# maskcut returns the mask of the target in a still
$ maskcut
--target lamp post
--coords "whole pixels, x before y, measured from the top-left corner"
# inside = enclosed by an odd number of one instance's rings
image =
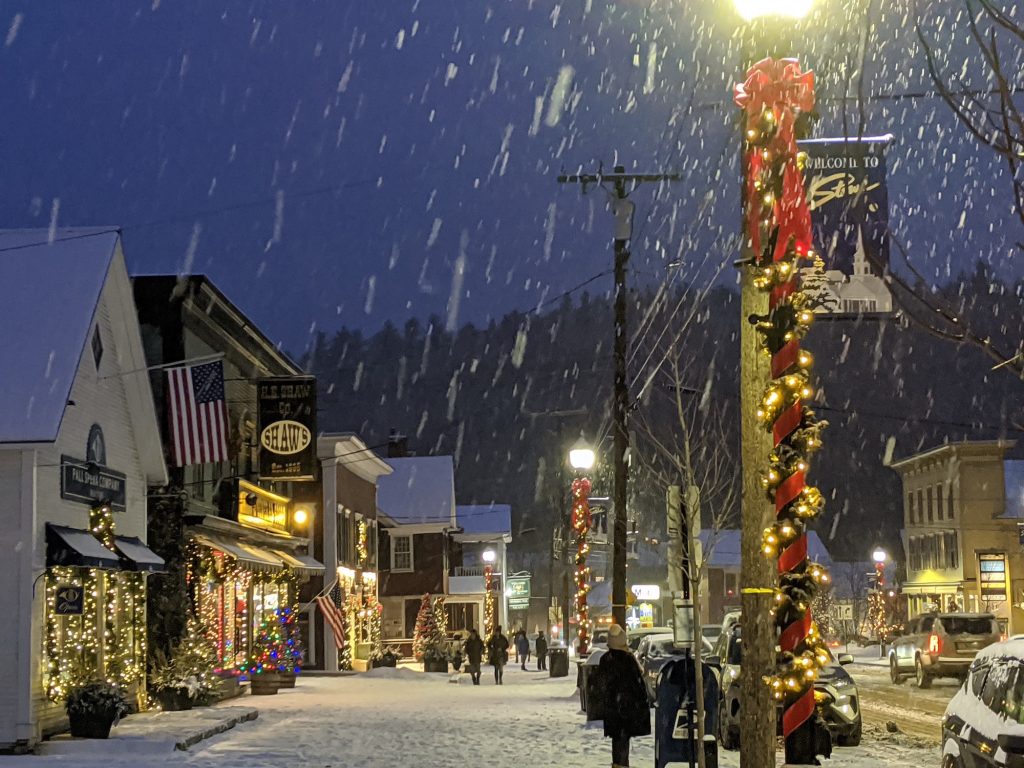
[[[589,643],[590,623],[587,596],[589,589],[589,569],[586,564],[586,557],[589,550],[588,536],[591,520],[589,502],[591,482],[583,475],[592,468],[595,462],[595,453],[581,436],[569,451],[569,462],[577,475],[571,486],[571,524],[575,537],[576,546],[574,579],[575,589],[575,611],[578,630],[578,653],[581,658],[586,655]]]
[[[879,608],[882,612],[883,621],[887,624],[888,606],[884,590],[884,572],[888,556],[885,550],[880,547],[876,547],[872,554],[872,559],[874,563],[876,584],[876,592]],[[880,633],[879,638],[879,658],[885,658],[885,644]]]
[[[744,675],[741,684],[742,767],[766,768],[774,764],[775,702],[781,703],[786,764],[816,764],[817,738],[813,678],[822,662],[809,608],[792,586],[797,583],[811,589],[826,577],[808,562],[805,526],[821,507],[821,494],[806,482],[807,458],[817,445],[817,424],[802,403],[814,393],[807,381],[812,357],[799,348],[799,340],[814,315],[802,304],[798,278],[800,262],[811,249],[810,218],[796,146],[798,118],[813,107],[813,76],[802,72],[796,60],[771,58],[781,45],[769,43],[768,26],[778,33],[809,12],[813,0],[734,0],[736,10],[749,25],[755,56],[743,83],[736,87],[736,102],[745,112],[741,165],[744,233],[742,255],[740,365],[742,500],[742,608],[744,619]],[[765,490],[774,503],[766,503]]]
[[[495,614],[493,580],[493,569],[496,558],[496,554],[493,549],[487,548],[482,554],[482,558],[485,564],[484,569],[485,603],[484,609],[485,613],[484,618],[485,636],[489,637],[494,633],[495,627]]]

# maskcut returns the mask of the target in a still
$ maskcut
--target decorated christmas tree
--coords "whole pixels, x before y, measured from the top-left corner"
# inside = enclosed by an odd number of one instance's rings
[[[421,606],[417,617],[413,643],[413,651],[415,658],[419,661],[423,661],[425,652],[429,649],[438,647],[443,644],[443,637],[440,633],[430,594],[425,594],[422,599]]]
[[[297,673],[301,671],[303,648],[295,611],[289,607],[278,610],[278,617],[280,622],[283,645],[279,668],[283,671]]]
[[[835,640],[839,632],[839,627],[835,615],[836,606],[832,589],[821,589],[817,594],[812,603],[812,616],[818,627],[819,632],[826,641]]]
[[[214,673],[217,663],[216,649],[207,637],[197,617],[190,613],[186,627],[186,632],[175,649],[175,658],[192,681],[195,688],[191,692],[193,700],[208,701],[218,688],[220,680]]]
[[[439,634],[441,638],[446,638],[448,633],[448,621],[447,612],[444,595],[440,595],[433,601],[433,610]]]
[[[284,651],[284,641],[281,624],[277,614],[272,614],[263,620],[254,640],[252,651],[247,667],[250,676],[272,672],[276,672],[281,668]]]
[[[871,591],[868,598],[867,622],[869,634],[875,637],[883,644],[889,644],[902,630],[902,624],[894,615],[889,599],[883,591]]]

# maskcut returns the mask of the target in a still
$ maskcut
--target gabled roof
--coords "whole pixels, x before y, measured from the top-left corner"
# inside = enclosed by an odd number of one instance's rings
[[[116,228],[70,228],[56,231],[51,239],[47,230],[0,230],[0,285],[4,285],[4,297],[0,304],[0,326],[4,329],[0,350],[0,390],[5,398],[0,413],[0,443],[54,442],[57,436],[82,354],[90,338],[94,317],[119,237]]]
[[[457,505],[456,512],[458,527],[462,529],[464,535],[511,535],[512,531],[511,516],[511,505],[493,504],[485,505]]]
[[[456,516],[453,461],[451,456],[391,458],[386,460],[394,470],[391,475],[382,476],[378,479],[377,504],[388,520],[398,525],[439,525],[456,528]]]

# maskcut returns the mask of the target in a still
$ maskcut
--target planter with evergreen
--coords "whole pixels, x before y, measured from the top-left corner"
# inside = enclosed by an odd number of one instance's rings
[[[395,646],[387,646],[373,651],[370,655],[370,660],[371,668],[389,667],[394,668],[397,666],[397,662],[403,658],[399,648]]]
[[[120,688],[105,681],[96,681],[85,682],[71,689],[66,700],[65,707],[69,718],[71,735],[75,737],[101,739],[108,738],[112,727],[130,710],[128,699]]]
[[[248,665],[248,671],[250,682],[250,693],[254,695],[276,695],[280,686],[280,672],[283,647],[283,641],[280,618],[276,614],[264,620],[253,643],[252,656]]]

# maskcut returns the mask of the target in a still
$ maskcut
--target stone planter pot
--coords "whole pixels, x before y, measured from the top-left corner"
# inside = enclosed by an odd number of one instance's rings
[[[279,679],[279,688],[295,688],[297,673],[294,671],[278,671]]]
[[[115,712],[96,712],[84,714],[69,714],[70,728],[71,735],[78,738],[107,739],[117,716]]]
[[[371,660],[371,668],[378,668],[385,667],[396,668],[398,659],[392,656],[385,657]]]
[[[428,673],[448,673],[448,659],[437,660],[425,659],[424,662],[424,671]]]
[[[274,695],[278,692],[280,680],[277,671],[271,672],[266,671],[262,673],[252,675],[250,681],[250,693],[253,695]]]
[[[161,707],[165,711],[182,711],[191,709],[193,705],[193,701],[189,695],[188,690],[184,688],[176,689],[163,689],[158,691],[156,695]]]

